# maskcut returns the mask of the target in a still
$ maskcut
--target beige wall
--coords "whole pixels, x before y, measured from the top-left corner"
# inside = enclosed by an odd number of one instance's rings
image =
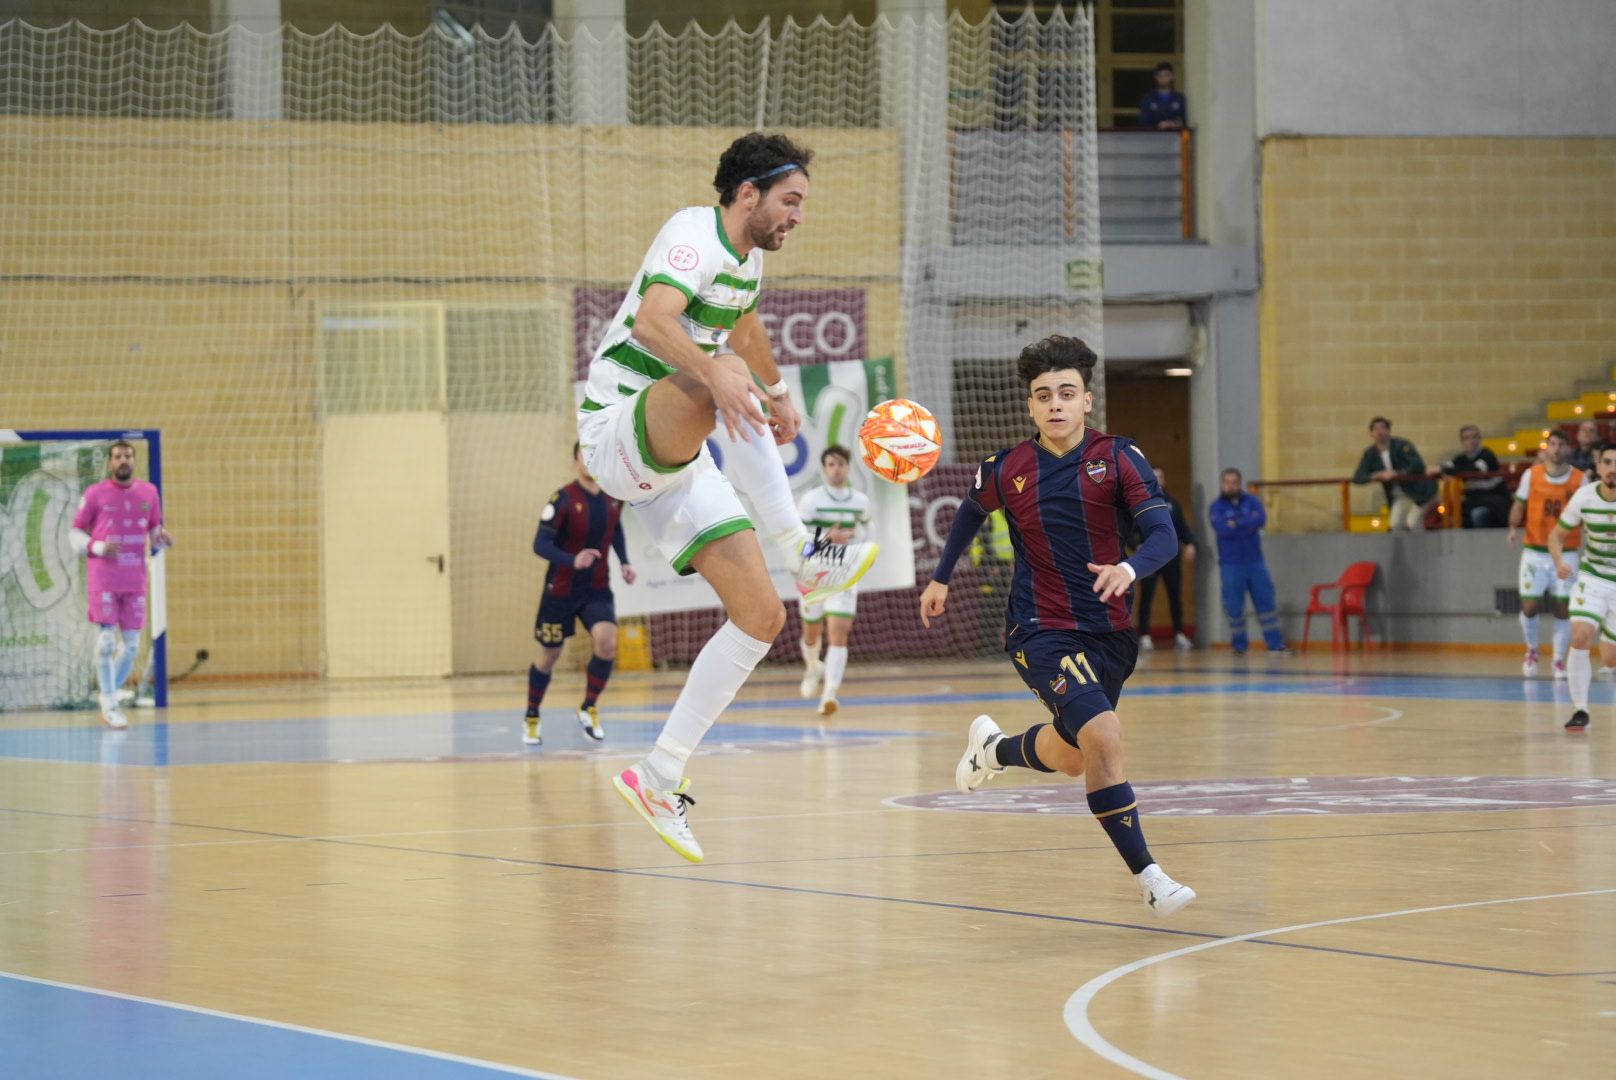
[[[165,430],[165,497],[178,548],[170,565],[170,633],[176,659],[208,647],[214,674],[311,673],[322,670],[319,580],[319,423],[315,333],[321,305],[412,301],[552,308],[569,318],[572,287],[626,285],[657,228],[674,208],[711,201],[712,164],[736,131],[100,120],[0,116],[0,379],[7,427],[152,426]],[[531,516],[566,475],[571,402],[545,402],[543,432],[528,431],[497,378],[490,378],[482,405],[499,416],[455,428],[456,475],[490,489],[465,492],[457,505],[456,574],[471,575],[466,594],[501,605],[494,619],[482,603],[456,599],[457,654],[463,669],[530,652],[531,606],[542,568],[530,553]],[[767,266],[771,287],[857,285],[868,288],[871,354],[901,356],[898,299],[898,145],[891,132],[799,132],[818,152],[807,224]],[[535,361],[525,340],[494,341],[486,358],[507,370],[530,361],[567,365],[570,347]],[[553,465],[532,460],[558,447]],[[557,381],[570,390],[570,366]]]
[[[1608,376],[1616,351],[1616,138],[1361,138],[1270,138],[1263,146],[1261,339],[1263,398],[1263,473],[1273,479],[1348,475],[1367,441],[1367,419],[1382,413],[1433,462],[1456,449],[1459,424],[1477,422],[1488,435],[1508,433],[1512,420],[1538,412],[1541,399],[1567,395],[1577,380]],[[1324,498],[1319,513],[1328,518],[1333,500]]]

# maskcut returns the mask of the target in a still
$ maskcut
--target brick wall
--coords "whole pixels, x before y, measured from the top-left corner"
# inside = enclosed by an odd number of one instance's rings
[[[1269,138],[1263,146],[1261,341],[1264,475],[1269,478],[1327,477],[1349,474],[1368,439],[1367,420],[1382,413],[1433,462],[1457,449],[1456,428],[1464,422],[1479,423],[1487,435],[1506,433],[1515,418],[1536,411],[1542,398],[1567,394],[1576,380],[1607,375],[1616,355],[1616,138],[1350,138]],[[1315,497],[1288,496],[1284,528],[1330,528],[1338,516],[1338,499],[1322,491]],[[1355,503],[1364,508],[1378,502],[1378,490],[1359,489]]]

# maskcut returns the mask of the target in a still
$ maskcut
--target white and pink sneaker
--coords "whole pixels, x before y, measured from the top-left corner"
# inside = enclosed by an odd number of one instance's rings
[[[686,794],[689,784],[688,778],[681,780],[677,788],[671,791],[658,789],[652,786],[647,772],[642,764],[635,764],[613,778],[613,786],[623,798],[653,829],[666,844],[682,857],[692,862],[701,862],[703,851],[690,830],[685,812],[686,805],[694,805],[694,799]]]

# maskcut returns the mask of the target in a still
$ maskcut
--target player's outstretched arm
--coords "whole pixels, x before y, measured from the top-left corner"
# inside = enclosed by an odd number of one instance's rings
[[[802,417],[785,386],[765,330],[756,312],[748,312],[739,318],[729,337],[729,345],[743,360],[751,371],[764,385],[768,397],[771,414],[771,425],[777,444],[784,445],[795,438],[802,424]]]
[[[650,284],[641,301],[631,333],[636,341],[658,358],[696,379],[709,391],[720,413],[727,432],[732,439],[746,438],[746,428],[759,434],[766,433],[767,419],[762,411],[752,380],[709,356],[695,344],[679,323],[679,317],[684,311],[689,299],[678,288],[660,282]]]

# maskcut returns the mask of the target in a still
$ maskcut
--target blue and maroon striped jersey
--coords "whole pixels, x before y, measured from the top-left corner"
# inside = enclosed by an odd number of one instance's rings
[[[1089,429],[1080,445],[1059,456],[1032,439],[983,461],[969,496],[985,513],[1004,508],[1016,557],[1006,623],[1029,629],[1070,629],[1100,632],[1128,629],[1132,623],[1127,593],[1102,604],[1094,590],[1095,575],[1087,566],[1113,564],[1124,560],[1124,541],[1138,516],[1153,507],[1162,509],[1161,525],[1167,524],[1166,503],[1151,466],[1132,440]]]
[[[535,553],[547,556],[546,546],[572,557],[586,549],[598,550],[602,556],[582,571],[572,567],[570,558],[552,558],[546,575],[544,592],[546,596],[564,597],[580,593],[610,589],[610,552],[615,546],[620,561],[624,561],[625,549],[619,528],[622,503],[602,492],[590,493],[576,480],[559,489],[545,506],[534,543]],[[548,545],[545,541],[547,531],[553,534]]]

